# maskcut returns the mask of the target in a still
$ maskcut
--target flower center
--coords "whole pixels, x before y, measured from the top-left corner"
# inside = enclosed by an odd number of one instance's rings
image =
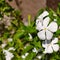
[[[48,48],[50,45],[52,44],[48,44]]]
[[[44,28],[44,30],[47,30],[47,28]]]
[[[52,44],[51,42],[49,45],[48,43],[48,47],[53,45]]]

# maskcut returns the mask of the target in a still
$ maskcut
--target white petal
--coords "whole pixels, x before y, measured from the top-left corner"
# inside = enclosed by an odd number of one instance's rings
[[[51,22],[49,26],[48,25],[48,29],[52,32],[56,32],[58,28],[58,26],[56,22]]]
[[[47,44],[42,43],[42,47],[44,47],[45,49],[46,45]]]
[[[37,33],[39,34],[37,34],[40,39],[45,40],[45,31],[43,30],[39,32]]]
[[[36,22],[36,26],[40,21],[40,19],[37,19]]]
[[[47,46],[49,47],[45,48],[45,51],[42,53],[53,53],[53,50],[51,46]]]
[[[38,53],[38,51],[35,47],[32,51],[36,53]]]
[[[46,40],[42,42],[42,47],[46,48],[48,43],[46,42],[49,40]]]
[[[49,46],[47,50],[47,53],[53,53],[53,50],[51,46]]]
[[[53,33],[47,30],[46,31],[46,36],[47,40],[51,40],[52,36],[53,38]]]
[[[57,44],[55,44],[52,46],[54,51],[57,52],[59,49],[59,45]]]
[[[8,50],[8,51],[12,50],[15,51],[15,48],[14,47],[10,47]]]
[[[42,16],[41,18],[37,18],[36,23],[36,25],[40,22],[44,21],[43,20]]]
[[[51,43],[58,43],[58,38],[54,38]]]
[[[43,18],[48,15],[50,14],[46,11],[45,11],[37,18]]]
[[[5,56],[6,60],[10,60],[14,57],[13,53],[12,53],[7,50],[4,50],[3,48],[3,52]]]
[[[36,29],[40,31],[42,28],[42,23],[40,22],[36,25]]]
[[[32,39],[33,38],[31,34],[29,32],[28,36],[29,34],[29,39]]]
[[[46,17],[43,22],[43,26],[47,27],[48,23],[49,25],[50,18],[48,17]]]

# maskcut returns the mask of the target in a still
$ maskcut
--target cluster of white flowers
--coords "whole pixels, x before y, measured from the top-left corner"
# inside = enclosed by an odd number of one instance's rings
[[[57,44],[58,40],[58,38],[54,38],[52,41],[50,40],[51,41],[47,40],[42,43],[42,45],[45,49],[46,50],[42,53],[53,53],[53,51],[57,52],[59,49],[59,45]]]
[[[3,52],[5,55],[6,60],[11,60],[14,56],[12,53],[7,50],[3,50]]]
[[[3,49],[3,52],[5,55],[6,60],[10,60],[14,57],[13,53],[9,52],[11,50],[15,51],[15,48],[13,47],[11,47],[7,50]]]
[[[46,50],[42,53],[46,53],[44,54],[49,53],[53,53],[53,51],[57,52],[59,49],[59,45],[55,43],[58,43],[58,38],[54,37],[56,38],[52,39],[53,37],[53,33],[57,31],[58,27],[57,23],[55,22],[58,20],[54,19],[54,21],[50,22],[50,18],[48,17],[49,13],[46,11],[45,11],[37,18],[36,23],[36,28],[39,32],[37,34],[40,39],[43,40],[42,47],[46,48],[44,49]]]
[[[15,51],[15,48],[14,47],[10,47],[10,48],[6,50],[7,49],[4,49],[6,47],[7,43],[5,42],[4,41],[1,45],[2,50],[3,50],[3,54],[5,55],[5,59],[7,60],[11,60],[14,56],[13,53],[9,52],[12,50]],[[8,42],[12,42],[12,38],[8,38],[8,40],[7,38]]]

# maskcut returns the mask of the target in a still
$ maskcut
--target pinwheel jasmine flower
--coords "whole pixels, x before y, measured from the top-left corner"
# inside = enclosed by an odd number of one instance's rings
[[[49,16],[48,18],[47,16],[42,22],[38,22],[36,26],[36,29],[39,31],[38,34],[37,34],[40,39],[43,40],[48,39],[46,40],[51,40],[52,36],[53,38],[53,33],[57,31],[58,27],[57,23],[53,21],[49,24],[50,20]]]
[[[57,44],[58,42],[58,38],[54,38],[50,43],[49,41],[51,40],[44,40],[46,41],[42,43],[42,45],[45,49],[46,50],[42,53],[53,53],[54,50],[56,53],[59,49],[59,45]]]

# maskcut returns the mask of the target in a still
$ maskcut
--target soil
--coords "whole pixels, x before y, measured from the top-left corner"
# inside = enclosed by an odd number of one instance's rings
[[[30,14],[32,17],[33,20],[34,18],[39,10],[39,9],[44,8],[47,6],[50,8],[51,8],[56,11],[56,9],[58,5],[58,4],[60,1],[60,0],[12,0],[11,2],[8,0],[5,1],[8,2],[13,8],[18,9],[22,11],[22,16],[23,20],[27,20],[28,15]]]
[[[28,15],[31,15],[33,20],[34,18],[39,10],[39,9],[47,7],[46,6],[46,0],[12,0],[11,2],[8,0],[5,1],[8,2],[13,8],[18,9],[22,11],[22,16],[23,20],[27,20]]]

